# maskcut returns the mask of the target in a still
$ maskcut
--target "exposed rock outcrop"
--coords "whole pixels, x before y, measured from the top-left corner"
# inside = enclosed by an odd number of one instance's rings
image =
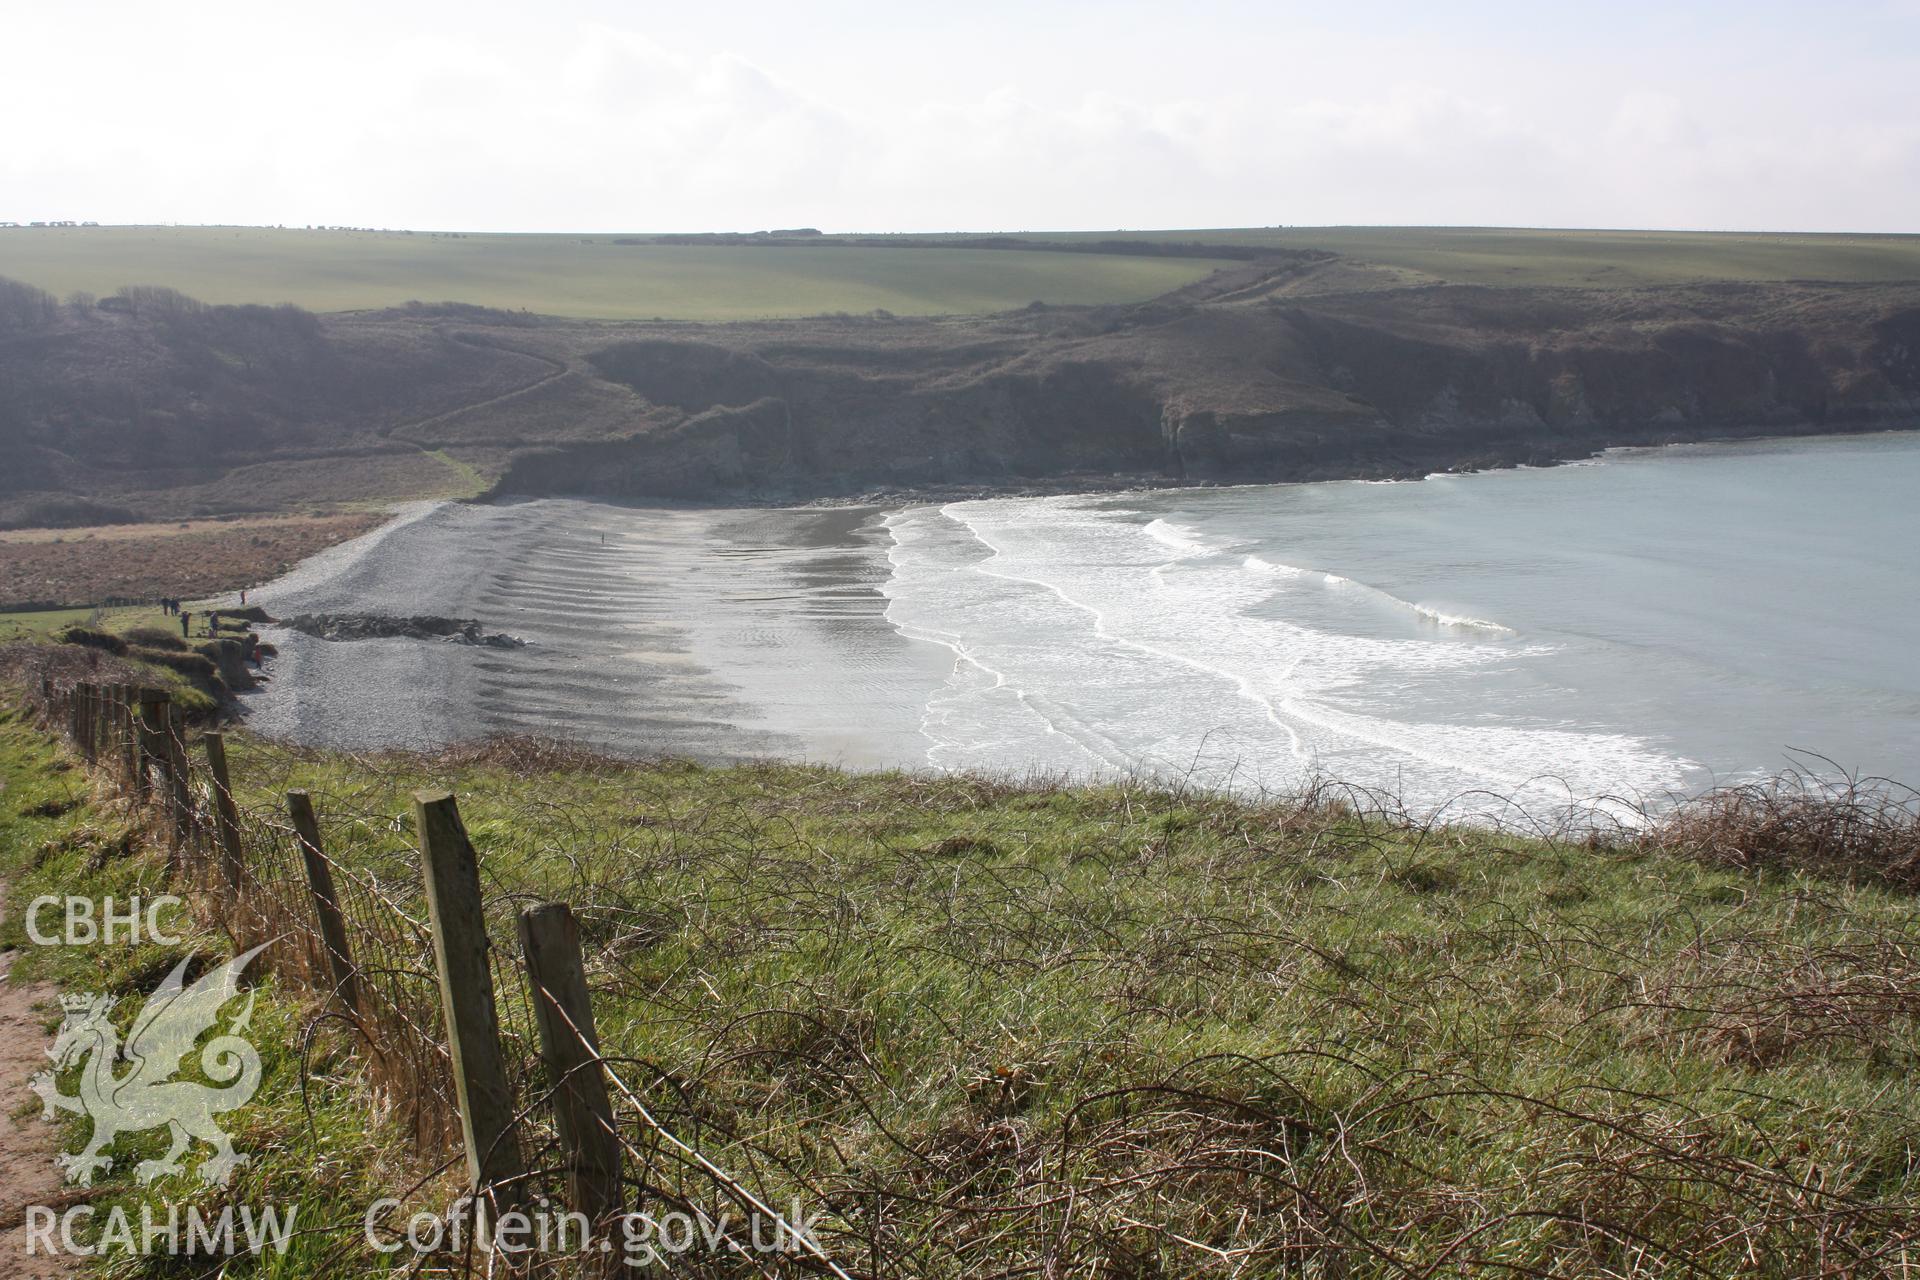
[[[401,638],[438,641],[495,648],[518,648],[526,646],[526,640],[502,633],[486,633],[478,620],[426,616],[398,617],[352,614],[302,614],[289,619],[280,625],[328,641],[354,641],[378,638]]]

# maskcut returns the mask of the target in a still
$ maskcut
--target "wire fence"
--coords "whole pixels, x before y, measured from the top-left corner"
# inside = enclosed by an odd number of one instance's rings
[[[277,981],[323,1006],[307,1035],[333,1022],[352,1035],[376,1111],[394,1117],[411,1139],[424,1173],[396,1196],[404,1202],[465,1158],[473,1200],[448,1216],[471,1215],[466,1230],[444,1232],[459,1248],[430,1251],[435,1266],[475,1272],[554,1275],[611,1275],[632,1250],[656,1257],[659,1214],[676,1209],[700,1225],[710,1257],[690,1270],[726,1274],[848,1274],[778,1200],[774,1186],[739,1179],[675,1134],[663,1118],[676,1115],[668,1073],[600,1054],[572,911],[555,903],[527,903],[524,891],[484,883],[451,795],[421,803],[415,822],[330,799],[323,828],[306,792],[289,792],[286,814],[240,805],[234,796],[223,734],[208,732],[191,743],[177,708],[158,690],[84,683],[40,689],[42,714],[65,734],[99,779],[154,817],[175,884],[241,951],[256,948]],[[560,1217],[558,1231],[528,1247],[507,1215],[538,1205]],[[544,928],[552,980],[533,973],[528,958]],[[363,1245],[347,1239],[336,1260],[349,1271]]]

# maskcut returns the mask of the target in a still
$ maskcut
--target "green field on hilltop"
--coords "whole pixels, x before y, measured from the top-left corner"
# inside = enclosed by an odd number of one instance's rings
[[[974,235],[899,237],[902,246],[838,243],[832,235],[810,243],[619,243],[639,237],[559,234],[450,234],[223,228],[0,228],[0,273],[63,296],[77,290],[105,296],[130,283],[168,285],[211,302],[292,302],[319,311],[367,310],[416,300],[451,301],[580,318],[720,321],[885,310],[904,315],[985,314],[1042,302],[1065,305],[1136,302],[1191,283],[1226,263],[1216,259],[1033,250],[1031,241],[1080,242],[1115,239],[1320,250],[1452,282],[1493,285],[1624,287],[1708,281],[1816,280],[1854,282],[1920,280],[1920,236],[1367,227],[1206,229],[1138,232],[1019,233],[1029,249],[1012,253],[938,242],[983,239]]]
[[[1920,280],[1920,235],[1742,233],[1603,230],[1550,230],[1497,228],[1283,227],[1279,228],[1131,232],[1029,237],[1036,239],[1127,239],[1319,250],[1428,274],[1451,282],[1488,285],[1627,287],[1708,281],[1805,281],[1872,282]]]
[[[1200,279],[1222,264],[1211,260],[948,248],[856,249],[832,246],[756,247],[619,244],[613,235],[449,235],[230,228],[108,227],[104,228],[0,228],[0,274],[63,296],[76,290],[106,296],[129,284],[164,284],[213,303],[293,303],[322,312],[380,308],[412,301],[448,301],[584,318],[722,321],[884,309],[901,315],[990,313],[1042,302],[1065,305],[1140,301]]]

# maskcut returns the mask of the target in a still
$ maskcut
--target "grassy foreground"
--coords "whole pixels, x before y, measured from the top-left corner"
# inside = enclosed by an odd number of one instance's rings
[[[236,1147],[254,1158],[225,1191],[204,1189],[191,1180],[165,1179],[143,1188],[131,1176],[138,1162],[160,1156],[167,1146],[165,1130],[121,1136],[111,1169],[91,1188],[52,1205],[91,1204],[94,1217],[77,1237],[101,1252],[81,1262],[81,1274],[116,1277],[209,1277],[226,1274],[282,1278],[365,1273],[359,1265],[342,1266],[338,1232],[327,1225],[349,1220],[414,1162],[396,1157],[379,1125],[368,1127],[365,1098],[335,1039],[303,1039],[312,1008],[268,982],[258,994],[247,1033],[264,1060],[262,1082],[251,1106],[224,1119]],[[104,794],[24,713],[17,691],[0,688],[0,878],[8,889],[0,946],[19,949],[13,971],[17,979],[53,981],[66,991],[110,994],[118,999],[121,1030],[171,968],[189,954],[200,958],[194,975],[231,952],[227,939],[197,924],[193,910],[163,912],[158,922],[178,943],[141,942],[90,946],[37,946],[25,935],[24,909],[35,897],[75,895],[125,905],[135,898],[149,902],[174,888],[147,825]],[[145,1257],[100,1244],[99,1228],[118,1210],[139,1234],[143,1205],[164,1221],[171,1206],[197,1205],[211,1218],[226,1204],[299,1205],[286,1250],[235,1259]],[[39,1104],[25,1095],[23,1080],[4,1083],[17,1121],[38,1124]],[[89,1134],[87,1121],[63,1116],[61,1150],[78,1151]],[[58,911],[40,921],[43,928],[58,928]],[[15,1259],[0,1260],[0,1274],[13,1274]],[[58,1023],[59,1010],[48,1010],[48,1028]]]
[[[580,913],[604,1051],[630,1066],[659,1115],[718,1165],[827,1212],[816,1233],[851,1275],[1903,1275],[1920,1231],[1920,962],[1914,897],[1871,869],[1743,869],[1783,836],[1717,818],[1657,842],[1560,844],[1467,830],[1422,832],[1353,817],[1335,803],[1262,806],[1143,789],[1054,787],[779,766],[627,765],[511,742],[430,758],[317,756],[243,738],[233,748],[243,802],[270,811],[289,785],[313,790],[335,856],[403,892],[408,790],[431,781],[455,787],[497,905],[557,897]],[[300,1002],[275,999],[263,1025],[280,1039],[241,1141],[257,1158],[227,1195],[301,1201],[306,1247],[258,1274],[354,1275],[375,1261],[352,1246],[361,1207],[384,1188],[430,1203],[447,1182],[380,1124],[365,1125],[354,1071],[322,1028],[301,1071]],[[0,851],[17,902],[53,884],[104,894],[160,884],[159,864],[16,711],[0,724]],[[30,967],[72,983],[143,990],[176,956],[162,950],[34,954]],[[144,1194],[173,1204],[208,1194],[165,1183]],[[656,1194],[696,1196],[659,1169]],[[124,1258],[116,1274],[164,1274]],[[690,1274],[736,1274],[712,1259]]]

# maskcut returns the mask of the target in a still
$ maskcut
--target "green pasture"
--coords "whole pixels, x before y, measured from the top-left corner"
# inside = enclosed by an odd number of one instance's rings
[[[1022,307],[1036,300],[1058,305],[1140,301],[1201,278],[1222,264],[1209,260],[968,249],[858,249],[830,246],[764,247],[621,245],[610,235],[443,235],[397,232],[336,232],[262,228],[0,228],[0,274],[64,296],[78,290],[104,297],[129,284],[166,285],[213,303],[293,303],[322,312],[380,308],[412,301],[447,301],[584,318],[722,321],[882,309],[903,315],[986,313]]]
[[[89,608],[0,612],[0,643],[18,640],[40,640],[48,638],[69,626],[85,624],[90,614]]]
[[[620,244],[616,235],[342,232],[263,228],[0,228],[0,273],[63,295],[78,291],[104,296],[129,283],[169,285],[211,302],[291,302],[323,312],[376,308],[412,301],[448,301],[585,318],[723,321],[882,310],[904,315],[992,313],[1040,301],[1060,305],[1135,302],[1190,283],[1224,264],[1220,260],[924,246],[928,240],[960,238],[915,236],[922,247],[853,247],[826,240],[807,245]],[[1462,284],[1627,287],[1709,281],[1903,281],[1920,279],[1920,236],[1450,228],[1300,227],[1021,234],[1024,240],[1090,241],[1109,238],[1322,250]]]
[[[1323,250],[1366,261],[1422,272],[1450,282],[1489,285],[1628,287],[1710,281],[1764,281],[1809,280],[1866,283],[1920,280],[1920,235],[1741,233],[1611,230],[1552,230],[1497,228],[1297,227],[1285,228],[1099,233],[1033,239],[1133,239]]]

